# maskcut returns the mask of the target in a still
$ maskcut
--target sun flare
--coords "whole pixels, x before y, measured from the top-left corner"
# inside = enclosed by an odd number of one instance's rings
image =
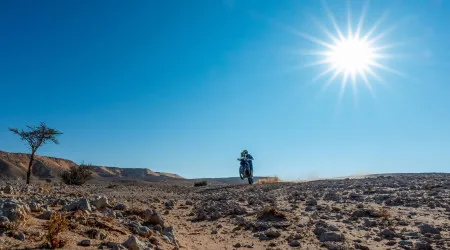
[[[370,45],[364,41],[354,38],[348,38],[335,44],[334,48],[327,52],[329,61],[330,61],[332,67],[336,69],[350,74],[354,74],[363,70],[370,66],[374,59],[374,52]]]
[[[387,66],[383,63],[383,59],[392,58],[392,53],[386,51],[395,46],[392,44],[383,44],[382,40],[386,35],[394,30],[393,27],[382,32],[376,32],[386,15],[384,15],[367,30],[368,31],[363,33],[363,25],[368,5],[365,4],[362,12],[356,27],[352,27],[353,19],[352,21],[349,8],[347,15],[347,32],[343,33],[343,28],[339,27],[338,23],[325,3],[324,6],[335,32],[333,32],[316,20],[314,20],[322,32],[326,35],[327,39],[322,39],[303,33],[299,33],[302,37],[317,45],[322,46],[323,49],[305,52],[308,55],[320,56],[319,60],[314,61],[306,66],[317,66],[324,65],[327,67],[312,80],[314,82],[329,75],[329,77],[324,86],[323,91],[336,80],[341,75],[339,99],[341,99],[350,81],[355,94],[358,83],[362,83],[374,94],[371,78],[379,82],[384,82],[376,70],[383,70],[401,75],[401,73]]]

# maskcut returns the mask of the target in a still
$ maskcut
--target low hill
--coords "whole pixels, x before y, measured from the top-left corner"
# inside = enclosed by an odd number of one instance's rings
[[[172,179],[182,179],[184,178],[176,174],[152,171],[146,168],[126,168],[102,166],[92,166],[94,173],[94,179],[130,179],[150,181],[158,181]],[[12,153],[0,151],[0,178],[5,179],[25,179],[29,160],[29,155],[22,153]],[[77,166],[79,165],[70,160],[36,155],[32,171],[33,176],[41,179],[48,178],[57,178],[62,172],[67,170],[73,166]]]

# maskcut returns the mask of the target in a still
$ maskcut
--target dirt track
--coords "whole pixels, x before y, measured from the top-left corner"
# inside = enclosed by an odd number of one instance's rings
[[[327,180],[303,183],[281,183],[246,185],[215,185],[195,188],[192,183],[133,183],[91,184],[80,187],[72,187],[55,185],[46,190],[36,185],[29,190],[21,190],[24,185],[12,184],[13,192],[2,196],[21,197],[24,207],[35,201],[46,208],[25,212],[25,224],[19,226],[14,232],[6,231],[0,238],[2,249],[13,246],[17,249],[41,246],[45,239],[47,220],[39,218],[47,211],[58,211],[65,207],[62,212],[73,226],[59,236],[67,240],[66,249],[96,249],[107,242],[124,243],[133,233],[140,240],[140,249],[147,247],[151,249],[235,249],[239,248],[274,249],[450,249],[450,174],[417,174],[363,179]],[[86,197],[92,211],[79,213],[86,208],[68,209],[74,203]],[[87,232],[94,228],[102,231],[106,238],[90,238]],[[97,208],[92,204],[100,204],[97,196],[104,196],[108,199],[105,207]],[[86,239],[91,239],[91,247],[82,247],[76,245]],[[24,241],[16,239],[21,232],[26,237]],[[156,217],[161,218],[165,224],[161,226]]]

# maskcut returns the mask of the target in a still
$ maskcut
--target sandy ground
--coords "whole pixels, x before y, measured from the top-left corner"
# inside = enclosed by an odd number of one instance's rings
[[[43,218],[44,213],[61,213],[68,221],[68,228],[56,237],[65,241],[64,249],[128,249],[153,249],[238,249],[243,248],[266,249],[450,249],[450,174],[410,174],[385,177],[317,181],[301,183],[275,183],[247,185],[211,185],[196,187],[189,181],[166,183],[112,183],[90,184],[75,187],[57,184],[37,184],[27,187],[22,183],[0,183],[3,190],[0,206],[3,216],[14,215],[8,202],[13,198],[16,214],[23,215],[17,223],[0,222],[0,249],[43,249],[47,241],[49,218]],[[134,234],[139,242],[131,246],[124,243]],[[89,204],[89,210],[79,202],[84,197]],[[80,246],[80,241],[90,239],[90,246]],[[108,202],[100,202],[99,196],[105,197]]]

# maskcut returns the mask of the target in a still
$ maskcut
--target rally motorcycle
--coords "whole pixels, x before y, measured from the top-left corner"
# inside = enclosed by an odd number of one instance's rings
[[[241,162],[240,163],[239,174],[241,179],[247,178],[249,184],[253,184],[253,172],[250,167],[250,163],[249,162],[250,160],[244,157],[237,158],[239,159],[237,160]]]

